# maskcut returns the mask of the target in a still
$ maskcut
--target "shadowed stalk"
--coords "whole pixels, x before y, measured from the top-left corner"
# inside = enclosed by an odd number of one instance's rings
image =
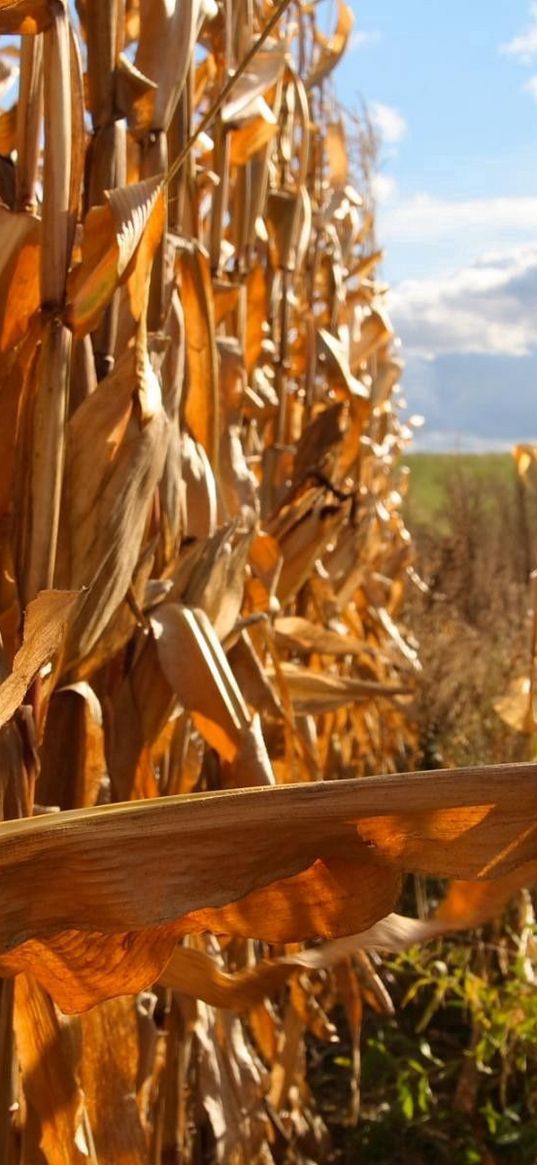
[[[29,491],[30,511],[28,517],[30,533],[23,579],[23,592],[27,603],[40,590],[53,585],[62,483],[64,448],[64,433],[67,411],[71,345],[71,334],[59,319],[64,301],[66,280],[75,226],[70,207],[71,148],[71,106],[69,24],[66,12],[58,9],[55,13],[52,26],[43,33],[44,55],[44,142],[41,271],[41,299],[44,323],[42,344],[36,371],[36,390],[33,408],[32,443]]]
[[[17,109],[17,155],[16,178],[16,202],[18,210],[36,210],[36,186],[39,164],[39,138],[43,108],[43,35],[36,36],[22,36],[21,41],[21,52],[19,98]]]
[[[88,153],[88,179],[86,195],[87,208],[102,204],[105,191],[124,185],[126,181],[126,129],[117,106],[117,62],[123,47],[123,12],[120,0],[97,0],[88,6],[86,14],[86,26],[88,59],[89,103],[93,125],[93,137]],[[115,293],[104,314],[102,322],[92,335],[97,377],[101,380],[113,367],[115,356],[119,302],[119,293]]]

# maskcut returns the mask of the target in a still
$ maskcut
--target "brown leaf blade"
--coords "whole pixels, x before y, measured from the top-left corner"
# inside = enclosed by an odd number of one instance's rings
[[[416,869],[433,874],[494,880],[537,861],[537,829],[526,824],[537,801],[536,767],[528,765],[341,781],[335,790],[330,784],[290,786],[174,798],[81,811],[0,826],[0,863],[5,905],[0,917],[0,967],[6,972],[26,968],[47,976],[47,985],[65,1005],[69,997],[87,1001],[113,994],[148,984],[148,932],[159,939],[161,962],[149,946],[152,975],[157,977],[181,934],[206,929],[282,942],[360,932],[388,914],[396,899],[401,871]],[[52,961],[44,972],[39,957],[49,947]],[[120,970],[103,975],[103,955]],[[75,932],[62,952],[66,931]],[[384,816],[389,802],[392,817]]]
[[[63,645],[69,621],[72,617],[80,595],[80,591],[44,591],[31,601],[26,610],[23,638],[23,642],[13,661],[13,669],[10,675],[0,686],[0,725],[5,724],[11,717],[23,701],[28,689],[42,667],[56,655]]]
[[[107,205],[92,208],[86,217],[82,245],[82,261],[69,275],[65,321],[77,337],[85,335],[97,326],[117,287],[129,278],[133,280],[131,295],[134,318],[138,318],[144,298],[144,291],[154,254],[162,236],[164,225],[164,207],[161,177],[156,177],[108,192]]]

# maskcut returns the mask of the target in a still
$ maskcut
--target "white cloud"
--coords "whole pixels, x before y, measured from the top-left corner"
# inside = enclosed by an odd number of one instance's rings
[[[379,102],[373,101],[368,106],[368,110],[373,126],[380,134],[383,141],[389,144],[399,143],[407,133],[407,124],[403,116],[395,107]]]
[[[461,231],[478,232],[481,236],[486,231],[492,231],[493,236],[508,231],[529,233],[537,230],[537,197],[505,197],[464,200],[439,199],[425,193],[421,193],[400,201],[392,206],[383,221],[383,236],[387,242],[394,240],[421,243],[434,241]]]
[[[376,29],[368,30],[358,29],[351,35],[349,47],[350,51],[356,50],[367,45],[379,43],[381,39],[381,35],[380,30]]]
[[[537,238],[537,196],[465,199],[439,198],[423,193],[407,196],[395,193],[388,199],[378,199],[378,234],[386,247],[392,282],[397,279],[434,276],[469,264],[476,256],[493,251],[511,249],[534,242]]]
[[[391,312],[407,351],[431,359],[447,353],[474,353],[515,357],[528,356],[537,349],[537,242],[505,252],[485,255],[473,264],[436,279],[406,280],[391,293]]]
[[[531,24],[525,33],[514,37],[511,41],[501,46],[501,52],[518,57],[521,62],[526,63],[530,62],[537,53],[537,3],[535,2],[530,4],[530,8]]]
[[[372,193],[377,203],[384,204],[391,202],[395,198],[398,189],[396,180],[393,176],[380,173],[373,174],[371,181]]]
[[[524,91],[529,92],[533,98],[537,101],[537,75],[533,75],[524,86]]]

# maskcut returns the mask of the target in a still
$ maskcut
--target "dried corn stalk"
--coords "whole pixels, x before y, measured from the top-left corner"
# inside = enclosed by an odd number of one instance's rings
[[[345,1007],[354,1047],[353,1119],[358,1107],[359,1035],[364,1002],[388,1012],[392,1004],[367,950],[389,949],[484,920],[536,873],[537,841],[528,821],[536,799],[534,769],[408,775],[416,749],[410,714],[417,653],[398,624],[409,558],[396,457],[410,434],[397,417],[398,378],[368,192],[354,186],[344,121],[330,94],[330,74],[345,50],[352,24],[351,8],[339,0],[334,30],[322,31],[310,4],[198,0],[79,0],[76,16],[63,0],[0,0],[0,34],[21,37],[19,99],[0,114],[0,348],[0,631],[1,867],[0,944],[0,1158],[11,1165],[156,1164],[172,1161],[270,1162],[324,1157],[327,1133],[312,1106],[304,1068],[304,1032],[334,1038],[328,1013],[337,996]],[[436,918],[425,924],[393,914],[402,877],[409,870],[457,878]]]

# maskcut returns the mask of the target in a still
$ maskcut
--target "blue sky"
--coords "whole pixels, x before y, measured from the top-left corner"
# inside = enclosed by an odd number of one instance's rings
[[[364,99],[383,136],[377,185],[378,241],[386,248],[382,274],[391,284],[390,312],[402,341],[406,368],[403,385],[410,412],[423,412],[428,420],[419,440],[431,447],[508,447],[517,440],[537,440],[537,0],[348,0],[355,11],[355,25],[350,47],[334,75],[337,93],[346,106],[360,109]],[[323,0],[327,26],[336,23],[336,0]],[[0,98],[6,96],[0,75]]]
[[[353,43],[337,73],[337,92],[346,105],[355,106],[365,99],[384,134],[378,192],[379,239],[387,248],[383,272],[393,285],[392,313],[402,338],[407,359],[406,392],[411,407],[418,403],[437,429],[463,432],[488,444],[537,436],[537,3],[521,0],[364,0],[353,4],[356,18]],[[507,388],[513,399],[512,409],[498,407]]]

